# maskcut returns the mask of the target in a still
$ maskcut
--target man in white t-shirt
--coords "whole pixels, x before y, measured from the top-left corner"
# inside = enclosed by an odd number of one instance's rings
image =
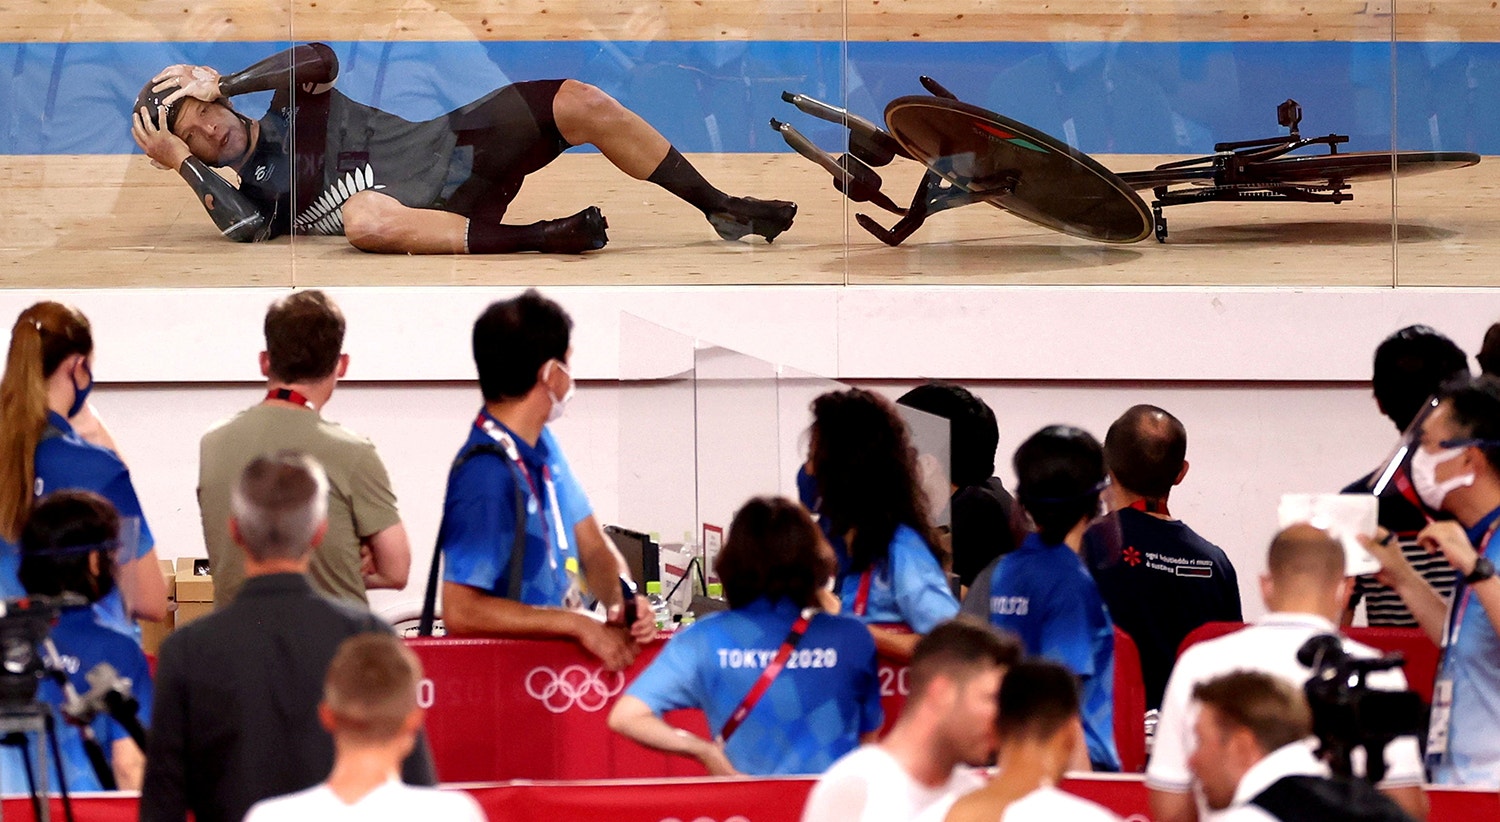
[[[1191,696],[1196,685],[1236,670],[1261,671],[1281,678],[1300,690],[1312,672],[1297,660],[1298,651],[1311,637],[1338,632],[1337,626],[1353,587],[1354,579],[1345,577],[1345,553],[1340,543],[1321,530],[1302,523],[1283,530],[1272,541],[1261,586],[1268,613],[1243,630],[1189,647],[1179,658],[1167,683],[1146,778],[1153,818],[1161,822],[1197,822],[1201,814],[1188,761],[1196,747],[1193,731],[1198,709]],[[1386,776],[1377,786],[1415,819],[1427,818],[1423,765],[1416,737],[1406,736],[1395,739],[1385,750]],[[1366,680],[1371,688],[1403,692],[1408,686],[1400,669],[1371,673]],[[1376,650],[1344,638],[1344,650],[1354,657],[1378,657]]]
[[[909,697],[900,718],[882,742],[863,746],[835,762],[812,790],[803,812],[802,822],[908,822],[926,809],[980,787],[983,778],[968,767],[987,765],[994,751],[993,729],[998,693],[1005,672],[1021,658],[1020,641],[987,626],[956,619],[937,626],[918,641],[908,670]]]
[[[1018,663],[1008,671],[999,691],[996,730],[999,745],[998,774],[981,788],[956,800],[944,816],[936,806],[919,819],[925,822],[1061,822],[1120,822],[1120,818],[1108,809],[1055,788],[1078,752],[1087,746],[1080,714],[1079,682],[1069,669],[1053,661],[1037,658]]]
[[[405,785],[399,779],[401,762],[412,749],[423,723],[423,712],[417,703],[417,688],[422,676],[419,660],[392,635],[369,633],[346,639],[328,668],[319,718],[334,738],[336,754],[333,770],[326,782],[303,791],[258,802],[248,812],[244,822],[406,822],[484,822],[485,816],[476,801],[466,793]]]

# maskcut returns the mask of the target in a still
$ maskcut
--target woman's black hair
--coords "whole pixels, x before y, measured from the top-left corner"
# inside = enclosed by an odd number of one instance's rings
[[[18,577],[29,595],[58,596],[65,593],[80,594],[95,603],[114,588],[114,553],[118,546],[120,519],[113,505],[106,499],[92,492],[69,490],[49,494],[32,511],[21,533]],[[99,557],[97,573],[90,568],[90,556],[97,553]]]
[[[860,388],[823,394],[812,402],[813,423],[810,461],[821,499],[819,510],[836,536],[855,531],[854,541],[848,548],[852,571],[858,573],[886,559],[894,533],[903,524],[915,530],[942,564],[943,560],[928,514],[928,503],[918,481],[915,452],[906,427],[893,404],[878,395]]]

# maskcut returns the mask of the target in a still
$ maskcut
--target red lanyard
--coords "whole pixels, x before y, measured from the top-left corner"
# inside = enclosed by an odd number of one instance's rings
[[[277,400],[289,402],[302,405],[311,410],[317,410],[312,402],[305,396],[293,389],[287,388],[270,389],[266,396],[267,400]]]
[[[1392,480],[1399,494],[1414,506],[1421,513],[1429,524],[1434,521],[1433,517],[1429,514],[1426,505],[1421,501],[1407,472],[1403,470],[1396,473]]]
[[[563,540],[560,511],[555,510],[556,502],[554,493],[551,500],[544,499],[510,434],[502,429],[496,422],[481,412],[476,418],[474,425],[488,436],[500,444],[508,457],[514,462],[525,480],[532,498],[536,501],[543,531],[542,536],[545,545],[551,546],[548,518],[541,510],[544,506],[554,509],[559,529],[559,541]],[[550,489],[553,485],[549,467],[544,464],[542,470],[544,487]],[[559,548],[566,547],[560,544]]]
[[[1150,500],[1142,498],[1129,504],[1127,507],[1146,513],[1157,514],[1166,517],[1170,516],[1165,500]]]
[[[800,642],[809,626],[813,611],[809,609],[803,611],[792,625],[789,633],[773,658],[741,702],[731,714],[719,734],[720,741],[727,742],[783,670],[790,656]]]
[[[1457,641],[1465,613],[1473,592],[1471,587],[1465,584],[1463,595],[1453,610],[1453,618],[1448,626],[1442,647],[1445,649]],[[1500,526],[1500,518],[1497,518],[1490,526],[1476,548],[1479,557],[1484,557],[1489,543]]]
[[[866,569],[861,575],[853,606],[853,611],[856,616],[862,617],[866,615],[867,611],[873,572],[873,567]]]

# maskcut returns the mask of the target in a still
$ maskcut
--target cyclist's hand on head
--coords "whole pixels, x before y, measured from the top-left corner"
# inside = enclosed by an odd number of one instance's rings
[[[187,96],[206,102],[214,102],[223,96],[219,86],[221,74],[211,67],[180,64],[170,66],[153,78],[153,92],[161,92],[174,89],[163,101],[168,107]]]
[[[177,170],[191,154],[185,142],[166,128],[157,126],[158,122],[165,122],[166,111],[164,105],[154,114],[144,107],[132,114],[132,136],[136,143],[159,169]]]

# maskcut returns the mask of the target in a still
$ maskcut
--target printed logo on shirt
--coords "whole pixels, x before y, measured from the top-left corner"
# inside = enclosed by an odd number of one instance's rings
[[[1127,547],[1123,553],[1123,559],[1125,563],[1133,567],[1140,565],[1142,561],[1141,552],[1133,547]]]
[[[1213,562],[1207,559],[1172,557],[1153,552],[1145,552],[1145,567],[1150,570],[1166,573],[1179,577],[1208,579],[1213,577],[1215,572]]]
[[[720,669],[742,669],[746,668],[763,669],[768,666],[776,654],[776,649],[718,649]],[[838,659],[837,649],[826,648],[800,648],[793,651],[787,659],[786,669],[832,668],[837,666]]]
[[[597,712],[608,706],[611,699],[624,690],[625,680],[622,672],[605,672],[600,668],[589,669],[582,665],[576,664],[564,667],[560,672],[545,666],[534,667],[525,677],[525,687],[528,694],[542,703],[550,712],[560,714],[577,707],[586,712]]]
[[[1026,616],[1029,612],[1029,597],[1023,596],[996,596],[990,598],[990,610],[993,615],[1002,616]]]

